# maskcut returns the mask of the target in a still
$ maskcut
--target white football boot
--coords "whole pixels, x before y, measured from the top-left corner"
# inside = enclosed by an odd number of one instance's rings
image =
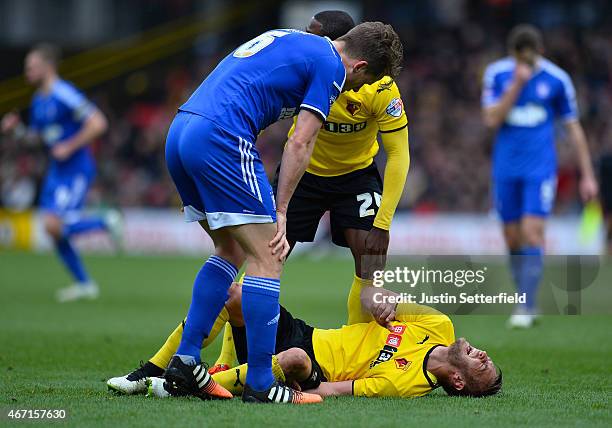
[[[151,377],[147,379],[147,392],[146,396],[149,397],[163,398],[167,398],[171,397],[164,387],[165,379],[162,377]]]
[[[107,227],[110,236],[112,241],[115,252],[120,253],[123,249],[123,238],[124,224],[123,217],[119,211],[115,209],[108,209],[104,215],[104,221]]]
[[[533,327],[535,323],[536,319],[536,314],[528,310],[522,306],[518,306],[507,322],[507,327],[510,329],[527,329]]]
[[[57,300],[61,303],[69,302],[79,300],[93,300],[99,297],[99,286],[94,282],[90,281],[83,284],[74,284],[68,287],[61,289],[57,291],[56,296]]]
[[[147,375],[142,366],[141,367],[124,376],[111,378],[107,382],[108,389],[117,392],[128,395],[139,394],[147,392]]]

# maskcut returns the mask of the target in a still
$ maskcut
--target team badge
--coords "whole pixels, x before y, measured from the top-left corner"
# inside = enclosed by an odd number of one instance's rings
[[[360,110],[361,106],[361,104],[356,102],[347,101],[346,110],[353,116]]]
[[[540,98],[544,99],[548,97],[550,93],[550,89],[549,85],[544,82],[541,82],[537,84],[536,88],[536,92],[539,98]]]
[[[393,98],[389,104],[386,109],[386,113],[391,116],[398,118],[402,115],[403,109],[403,104],[401,99],[399,98]]]
[[[395,360],[396,368],[400,370],[406,371],[410,366],[411,365],[411,361],[409,361],[404,358],[396,358]]]

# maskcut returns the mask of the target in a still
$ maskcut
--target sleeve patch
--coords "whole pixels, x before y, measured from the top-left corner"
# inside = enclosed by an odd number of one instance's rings
[[[403,110],[403,103],[401,99],[399,98],[393,98],[388,105],[386,109],[386,113],[391,116],[394,117],[398,118],[402,116]]]

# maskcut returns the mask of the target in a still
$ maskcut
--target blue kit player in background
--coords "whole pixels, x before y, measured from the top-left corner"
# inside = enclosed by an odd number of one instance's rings
[[[508,40],[508,48],[511,55],[489,65],[485,71],[482,96],[483,116],[486,125],[497,132],[493,157],[493,177],[495,204],[503,222],[505,240],[509,250],[512,275],[519,292],[526,293],[527,303],[516,308],[508,323],[509,327],[526,328],[533,326],[536,313],[536,297],[543,270],[543,255],[545,220],[553,208],[556,192],[556,179],[557,165],[555,145],[555,119],[560,119],[564,123],[568,138],[575,146],[581,177],[579,189],[581,198],[586,201],[596,197],[598,192],[585,135],[579,121],[574,87],[567,73],[541,55],[543,49],[542,36],[537,29],[529,25],[520,25],[511,31]]]
[[[89,100],[70,83],[61,79],[56,71],[60,52],[52,45],[42,44],[30,50],[25,60],[25,73],[27,81],[38,88],[31,102],[29,128],[22,124],[18,114],[14,112],[6,114],[2,121],[2,133],[12,133],[17,138],[30,143],[42,140],[50,156],[50,161],[40,196],[40,208],[43,214],[44,228],[53,241],[59,257],[73,278],[74,284],[57,292],[58,301],[64,302],[81,299],[93,299],[99,295],[98,286],[89,276],[76,249],[71,242],[72,236],[96,230],[108,230],[115,240],[119,238],[120,218],[116,211],[108,211],[105,216],[85,216],[81,213],[87,193],[95,174],[95,162],[88,145],[107,130],[107,119]]]
[[[301,393],[276,382],[272,372],[271,359],[274,352],[279,313],[280,278],[283,262],[289,250],[286,234],[286,214],[289,201],[308,164],[317,135],[333,103],[342,90],[351,90],[376,81],[385,75],[397,76],[403,56],[400,39],[390,26],[376,21],[359,25],[335,41],[294,30],[275,30],[267,32],[240,46],[219,64],[179,110],[169,130],[166,145],[167,167],[182,199],[186,221],[198,221],[214,242],[215,254],[206,261],[195,279],[192,298],[180,344],[165,373],[165,389],[173,395],[193,395],[203,398],[228,398],[232,395],[212,380],[200,358],[201,347],[228,297],[228,290],[240,267],[246,262],[246,275],[243,281],[243,311],[246,328],[249,370],[242,398],[245,402],[282,403],[309,403],[322,401],[318,395]],[[285,145],[279,177],[276,203],[255,144],[258,133],[274,122],[297,115],[296,129]]]

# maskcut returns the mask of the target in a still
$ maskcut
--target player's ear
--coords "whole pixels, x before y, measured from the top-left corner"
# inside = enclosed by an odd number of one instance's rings
[[[360,61],[356,61],[353,65],[353,71],[354,73],[367,72],[368,62],[364,60],[358,60]]]
[[[462,391],[465,386],[465,381],[459,371],[456,370],[451,373],[450,378],[451,385],[458,391]]]

